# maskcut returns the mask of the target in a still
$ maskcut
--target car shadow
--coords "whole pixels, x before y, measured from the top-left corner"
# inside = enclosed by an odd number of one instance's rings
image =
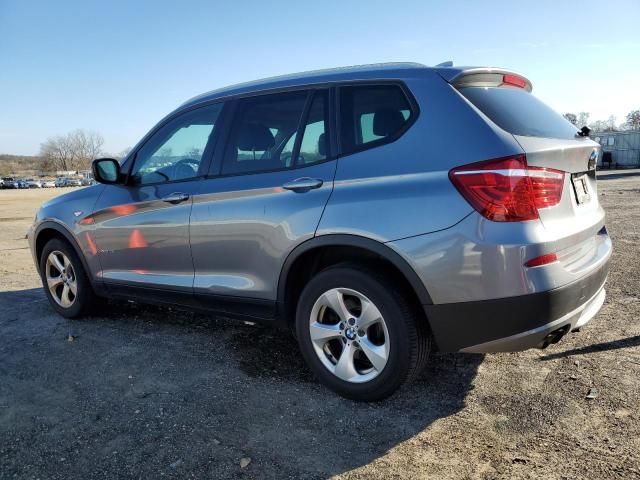
[[[622,339],[590,345],[548,355],[540,358],[541,361],[545,361],[552,360],[569,356],[580,355],[604,351],[615,350],[625,348],[630,348],[640,346],[640,335]]]
[[[0,293],[0,308],[9,309],[10,328],[0,319],[0,326],[11,346],[0,352],[0,364],[6,361],[4,373],[0,368],[0,382],[7,380],[0,390],[0,404],[19,405],[26,418],[49,418],[52,431],[61,424],[55,445],[40,444],[40,454],[53,463],[60,454],[58,445],[75,441],[71,434],[90,436],[108,432],[101,442],[111,442],[108,449],[127,452],[127,459],[121,465],[99,455],[100,445],[76,453],[78,471],[105,471],[116,477],[121,468],[134,468],[142,475],[158,476],[158,465],[166,465],[166,476],[207,475],[230,476],[237,474],[239,457],[250,457],[253,461],[245,473],[258,478],[323,477],[340,474],[368,465],[399,445],[419,435],[436,421],[462,411],[484,356],[480,355],[433,354],[424,372],[389,399],[376,403],[359,403],[341,398],[319,384],[305,365],[292,335],[265,327],[159,307],[114,303],[98,316],[69,322],[54,314],[40,288]],[[29,461],[29,444],[38,440],[38,431],[24,419],[20,433],[21,443],[12,450]],[[70,344],[64,336],[67,324],[77,340]],[[155,439],[163,439],[170,447],[156,448]],[[91,414],[85,414],[79,406],[91,404]],[[23,371],[7,376],[13,365]],[[180,458],[180,469],[168,466]],[[6,426],[0,411],[0,431]]]

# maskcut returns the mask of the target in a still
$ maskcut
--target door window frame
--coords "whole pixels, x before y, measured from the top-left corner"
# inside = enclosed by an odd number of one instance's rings
[[[222,131],[227,123],[227,117],[229,113],[229,102],[224,100],[217,100],[204,104],[196,105],[188,109],[182,110],[169,115],[155,126],[143,139],[135,148],[134,152],[128,156],[123,166],[126,173],[126,177],[124,183],[125,187],[133,187],[137,188],[151,186],[189,182],[199,180],[205,177],[206,173],[209,169],[212,162],[216,147],[220,140]],[[199,109],[208,108],[219,104],[223,104],[221,110],[215,122],[211,138],[207,142],[204,148],[198,170],[195,176],[189,178],[170,180],[141,184],[132,183],[132,173],[136,164],[140,150],[144,148],[163,128],[173,121],[181,117]]]

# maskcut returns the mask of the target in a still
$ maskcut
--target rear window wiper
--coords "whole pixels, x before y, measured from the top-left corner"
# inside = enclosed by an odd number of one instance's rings
[[[589,127],[585,126],[583,126],[576,134],[576,136],[585,137],[589,137],[591,130]]]

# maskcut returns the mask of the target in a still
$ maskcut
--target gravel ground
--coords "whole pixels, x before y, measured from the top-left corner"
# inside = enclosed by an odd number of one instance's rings
[[[317,384],[303,363],[294,340],[268,329],[209,317],[131,304],[115,304],[106,309],[103,316],[69,322],[54,314],[44,297],[23,235],[39,204],[60,190],[0,191],[0,466],[0,478],[327,478],[526,478],[569,479],[640,478],[640,294],[640,261],[640,175],[602,176],[599,188],[615,250],[605,306],[588,327],[543,351],[489,355],[434,355],[421,378],[385,402],[369,405],[343,400]]]

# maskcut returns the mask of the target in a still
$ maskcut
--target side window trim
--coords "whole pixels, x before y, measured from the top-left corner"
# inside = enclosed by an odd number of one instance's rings
[[[329,140],[329,154],[327,158],[328,159],[338,158],[340,150],[340,141],[338,132],[339,120],[339,107],[337,103],[338,97],[338,89],[334,86],[329,89],[327,110],[328,124],[329,129],[327,133]]]
[[[220,141],[221,134],[227,124],[227,117],[229,109],[229,102],[216,102],[223,104],[222,109],[216,122],[216,126],[214,128],[213,134],[206,146],[203,152],[203,158],[198,171],[198,178],[202,178],[205,177],[210,168],[213,161],[215,151]],[[213,103],[207,105],[213,105]],[[217,125],[221,125],[218,128]]]
[[[298,159],[300,150],[312,103],[317,94],[317,90],[310,90],[308,93],[305,105],[299,123],[296,134],[293,150],[292,149],[293,169],[298,165]]]
[[[127,160],[128,163],[124,185],[128,187],[150,186],[162,184],[180,183],[197,180],[203,178],[213,162],[213,155],[219,142],[221,131],[224,128],[213,128],[213,135],[207,142],[203,151],[203,155],[197,173],[194,177],[151,183],[140,185],[133,184],[131,180],[131,174],[138,160],[138,154],[155,136],[159,132],[168,124],[178,118],[201,108],[207,108],[217,104],[222,104],[222,108],[215,124],[227,125],[227,118],[230,101],[218,100],[181,111],[167,118],[159,124],[154,127],[144,138]]]
[[[219,135],[213,150],[209,167],[204,176],[206,178],[212,178],[221,176],[225,150],[229,141],[230,135],[234,125],[237,120],[238,104],[240,99],[233,99],[226,102],[225,111],[224,122],[219,132]]]
[[[403,81],[395,80],[385,80],[375,81],[368,81],[346,82],[336,86],[337,91],[335,97],[334,105],[337,128],[335,135],[337,140],[338,146],[337,157],[343,157],[354,154],[394,142],[403,136],[416,122],[420,114],[420,109],[418,104],[410,90]],[[345,153],[342,143],[342,117],[340,109],[341,107],[341,92],[344,87],[366,87],[368,86],[395,86],[399,87],[410,108],[410,116],[408,120],[402,128],[392,135],[362,144]],[[361,125],[355,125],[359,130]]]
[[[333,153],[337,151],[333,137],[336,130],[332,125],[333,105],[333,96],[334,88],[322,88],[320,87],[312,90],[303,114],[297,135],[295,145],[293,151],[295,161],[293,169],[306,167],[311,165],[298,165],[298,161],[302,144],[307,130],[310,113],[314,102],[318,98],[324,95],[324,114],[323,123],[327,152],[324,159],[313,163],[313,165],[336,159],[338,157]]]

